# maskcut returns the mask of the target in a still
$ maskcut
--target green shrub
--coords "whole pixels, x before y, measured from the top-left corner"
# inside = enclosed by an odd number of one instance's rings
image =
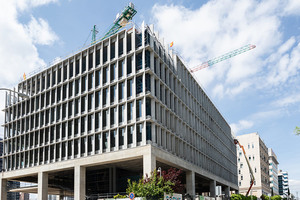
[[[118,194],[113,197],[115,199],[122,198],[126,198],[128,196],[124,195],[122,195]]]

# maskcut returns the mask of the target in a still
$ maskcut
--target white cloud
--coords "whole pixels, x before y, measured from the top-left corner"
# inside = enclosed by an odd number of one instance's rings
[[[300,191],[300,180],[289,179],[291,180],[289,180],[289,184],[291,191],[291,192]],[[295,192],[294,195],[296,195]]]
[[[294,94],[289,96],[288,96],[281,99],[277,100],[274,102],[272,104],[277,107],[282,107],[292,105],[300,102],[300,94]]]
[[[245,130],[250,128],[255,124],[251,121],[247,120],[241,120],[236,123],[234,123],[230,124],[230,126],[234,135],[243,130]]]
[[[296,76],[300,79],[298,75],[300,59],[300,47],[296,45],[298,36],[292,37],[285,41],[283,35],[282,22],[282,18],[292,14],[296,9],[300,14],[300,8],[296,0],[284,1],[276,1],[268,0],[264,1],[248,0],[243,1],[227,0],[216,0],[214,1],[209,1],[198,9],[191,10],[180,5],[162,5],[156,4],[152,9],[154,23],[157,27],[160,33],[169,42],[174,40],[174,48],[178,51],[188,63],[190,67],[194,66],[214,57],[218,56],[249,43],[255,44],[257,48],[236,57],[195,73],[202,85],[208,89],[213,91],[213,95],[219,94],[221,98],[231,95],[236,95],[244,92],[251,87],[255,87],[263,89],[269,89],[280,84],[288,84],[291,80],[291,78]]]
[[[33,43],[37,44],[46,45],[50,45],[58,39],[57,35],[52,31],[48,23],[44,20],[40,18],[37,21],[32,15],[31,20],[28,25],[25,25],[25,28],[31,38],[33,42]]]
[[[18,20],[18,17],[20,13],[24,14],[24,10],[43,5],[51,2],[55,2],[56,0],[14,0],[8,1],[0,1],[0,67],[0,87],[6,87],[10,88],[15,87],[22,76],[24,72],[31,71],[37,67],[45,65],[45,62],[39,56],[36,44],[42,44],[47,45],[53,43],[57,38],[57,37],[46,21],[40,18],[37,20],[33,17],[28,25],[25,25]],[[0,101],[0,108],[4,108],[4,92],[1,92]],[[0,115],[0,121],[3,122],[3,115]],[[41,34],[38,39],[37,34]]]

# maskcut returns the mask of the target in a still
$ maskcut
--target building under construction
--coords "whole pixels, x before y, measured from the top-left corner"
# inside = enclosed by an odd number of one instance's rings
[[[39,183],[34,186],[14,189],[13,192],[38,193],[39,199],[47,199],[47,195],[73,196],[75,200],[81,200],[86,197],[90,198],[125,192],[128,179],[137,179],[159,167],[163,170],[173,167],[183,169],[186,192],[193,196],[197,194],[216,195],[216,186],[221,186],[224,194],[228,196],[231,190],[238,190],[236,148],[231,135],[231,128],[202,89],[178,56],[168,49],[160,40],[154,32],[154,28],[143,25],[139,29],[134,26],[128,30],[122,30],[99,41],[95,41],[89,47],[30,77],[18,84],[18,91],[28,95],[29,99],[22,99],[11,93],[7,95],[5,110],[3,170],[1,176],[1,199],[6,200],[6,183],[10,180],[24,182]]]

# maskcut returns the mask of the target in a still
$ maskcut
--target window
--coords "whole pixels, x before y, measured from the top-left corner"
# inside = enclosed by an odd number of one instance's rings
[[[69,78],[73,77],[73,69],[74,65],[73,67],[73,62],[71,62],[69,66]]]
[[[104,88],[103,91],[103,106],[105,106],[107,104],[108,100],[108,88]]]
[[[131,51],[132,47],[132,34],[133,33],[127,35],[127,52]]]
[[[88,110],[91,110],[93,107],[93,94],[94,93],[88,95]]]
[[[100,91],[96,91],[98,92],[95,92],[95,108],[98,108],[100,105],[100,97],[101,99],[100,95]]]
[[[141,100],[137,100],[136,105],[136,118],[138,118],[142,117],[142,100],[140,99]]]
[[[243,176],[241,176],[241,180],[243,180]]]
[[[83,96],[81,99],[81,112],[85,112],[86,106],[86,96]]]
[[[133,119],[133,102],[129,102],[127,105],[127,119],[128,121]]]
[[[248,144],[248,149],[250,149],[250,144]]]
[[[127,140],[128,144],[132,144],[133,142],[132,138],[133,140],[133,126],[128,126],[127,129]]]
[[[127,57],[127,75],[131,74],[132,72],[132,55],[131,57]]]
[[[67,84],[63,85],[63,99],[66,99],[67,95]]]
[[[143,124],[141,123],[136,125],[137,127],[136,132],[137,138],[137,142],[141,142],[142,140],[142,134]]]
[[[119,146],[125,145],[124,144],[125,132],[125,128],[119,128]]]
[[[73,84],[74,82],[73,81],[69,83],[69,97],[72,97],[73,95]]]
[[[115,101],[116,97],[116,85],[114,85],[110,87],[110,102],[112,105]]]
[[[142,53],[138,53],[140,54],[136,54],[136,71],[143,69],[142,68],[142,62],[143,64],[142,59]]]
[[[152,140],[152,133],[151,122],[147,122],[146,125],[146,138],[147,142],[148,140]]]
[[[106,84],[108,80],[107,81],[108,77],[108,67],[104,67],[103,70],[103,84]]]
[[[86,119],[86,115],[85,117],[81,117],[81,125],[80,123],[81,127],[81,135],[85,134],[85,132],[86,128],[85,130],[86,125],[85,127]]]
[[[103,51],[103,63],[105,63],[107,61],[108,57],[107,50],[108,46],[104,46]]]
[[[146,74],[146,91],[149,92],[151,91],[151,78],[150,74]]]
[[[143,76],[138,76],[140,77],[136,77],[136,94],[139,94],[143,92]]]
[[[113,108],[111,108],[110,111],[110,125],[113,126],[116,122],[117,112],[116,114],[117,108],[115,107]]]
[[[119,105],[119,123],[123,123],[124,122],[125,108],[125,104],[121,104],[123,105]]]
[[[133,90],[132,92],[133,86],[133,79],[131,79],[127,81],[127,98],[131,97],[132,95]]]
[[[111,141],[110,140],[111,148],[115,147],[116,132],[116,131],[117,130],[114,130],[110,131],[110,139]]]
[[[81,138],[81,154],[84,154],[85,153],[85,149],[86,137],[82,137],[84,138]]]
[[[115,63],[111,65],[110,70],[110,81],[113,82],[115,80],[116,76],[116,63]]]
[[[79,80],[78,78],[75,82],[75,95],[78,95],[79,91],[80,78]]]
[[[100,149],[101,139],[101,135],[100,134],[96,134],[95,137],[95,151],[99,151]]]
[[[56,83],[56,71],[53,71],[52,76],[52,85],[53,87]]]
[[[66,64],[63,68],[63,80],[64,82],[67,78],[67,73],[68,75],[67,70],[67,66]]]
[[[119,85],[119,100],[125,99],[124,98],[125,83],[124,82],[120,82]]]
[[[104,128],[105,127],[107,126],[108,110],[108,108],[107,110],[103,110],[103,120],[102,118],[103,121],[102,123]]]
[[[82,59],[82,73],[86,71],[86,57],[85,55]]]
[[[103,150],[106,150],[108,147],[108,135],[109,137],[108,132],[104,132],[103,135]]]
[[[151,116],[151,98],[147,97],[146,98],[146,116]]]
[[[118,69],[118,78],[119,78],[123,77],[124,73],[124,60],[120,61],[119,60]]]
[[[100,50],[99,48],[96,52],[96,65],[99,65],[100,63]]]
[[[75,65],[75,74],[76,72],[75,76],[77,76],[79,73],[79,69],[80,71],[79,67],[80,63],[79,65],[79,59],[77,59]]]
[[[83,94],[86,90],[86,85],[87,77],[85,76],[83,76],[81,82],[81,91]]]
[[[93,88],[93,84],[94,74],[92,73],[90,73],[88,77],[88,90],[92,89]]]
[[[119,45],[119,56],[123,54],[123,38],[120,38],[118,43]]]
[[[102,113],[98,112],[96,113],[95,114],[95,129],[96,131],[99,127],[100,129],[100,124],[101,114]]]
[[[94,64],[93,59],[93,53],[90,53],[89,56],[89,64],[88,68],[91,69],[93,68],[93,62]]]
[[[99,70],[95,72],[96,77],[95,81],[95,85],[97,88],[100,84],[101,71]]]
[[[114,59],[115,57],[115,42],[112,42],[110,46],[110,53],[111,59]]]

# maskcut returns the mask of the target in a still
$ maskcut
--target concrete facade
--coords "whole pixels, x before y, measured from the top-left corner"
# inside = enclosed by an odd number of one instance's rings
[[[243,145],[245,150],[252,169],[254,174],[255,181],[253,186],[249,195],[254,195],[259,197],[263,194],[266,195],[271,194],[270,186],[269,181],[269,169],[268,150],[266,146],[258,134],[259,133],[251,133],[248,134],[237,136],[237,138],[242,146]],[[239,192],[245,195],[248,190],[250,186],[250,172],[243,154],[241,148],[237,147],[238,170]]]
[[[270,182],[271,194],[272,196],[277,195],[279,195],[278,178],[278,166],[279,162],[277,161],[277,157],[273,150],[270,148],[268,148],[269,164],[269,170]]]
[[[236,150],[231,133],[230,127],[190,73],[179,57],[168,50],[156,36],[152,27],[142,25],[142,30],[134,28],[122,31],[85,49],[78,53],[29,78],[18,85],[18,91],[30,95],[30,100],[23,100],[12,94],[7,95],[5,111],[4,152],[3,163],[4,171],[1,176],[2,181],[13,179],[37,182],[38,188],[31,188],[31,192],[37,192],[39,199],[45,199],[47,194],[59,192],[57,186],[58,174],[69,178],[64,180],[68,186],[74,185],[73,190],[67,191],[78,200],[90,195],[88,188],[92,185],[90,173],[107,169],[109,180],[102,180],[107,185],[107,192],[116,192],[123,190],[115,184],[123,169],[129,174],[132,169],[139,175],[148,174],[158,167],[175,167],[183,169],[186,175],[186,191],[192,195],[197,193],[208,192],[211,196],[215,196],[215,185],[222,186],[223,191],[237,190],[237,171]],[[5,192],[1,192],[1,199],[5,199]]]

